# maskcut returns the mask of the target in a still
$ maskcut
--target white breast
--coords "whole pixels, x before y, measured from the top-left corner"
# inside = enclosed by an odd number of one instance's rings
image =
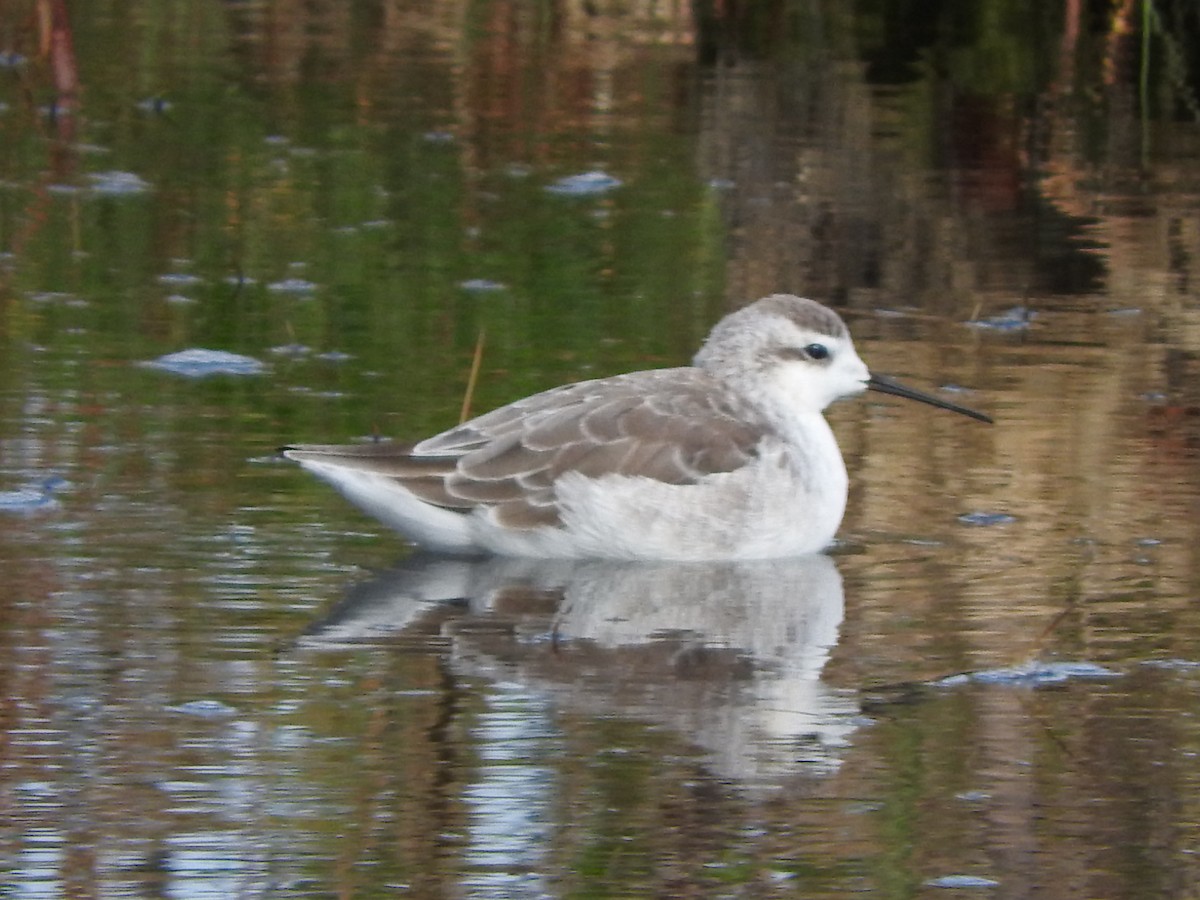
[[[592,478],[569,472],[555,484],[562,527],[518,531],[499,527],[486,513],[474,520],[477,541],[491,551],[508,555],[690,560],[753,559],[797,555],[820,551],[832,541],[844,511],[848,487],[846,471],[832,433],[823,417],[817,414],[786,442],[774,439],[764,442],[754,463],[734,472],[711,475],[696,484],[672,485],[645,478],[615,475]]]

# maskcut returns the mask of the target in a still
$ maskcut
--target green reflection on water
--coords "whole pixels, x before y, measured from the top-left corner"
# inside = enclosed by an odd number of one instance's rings
[[[10,384],[38,382],[47,390],[74,389],[82,371],[89,393],[104,400],[84,416],[128,415],[193,459],[200,445],[217,446],[214,474],[287,439],[341,439],[378,431],[415,437],[454,423],[477,337],[486,335],[483,372],[473,408],[480,410],[558,382],[624,368],[681,362],[692,352],[721,292],[720,238],[709,191],[694,171],[692,139],[663,112],[673,53],[640,71],[642,92],[614,114],[601,141],[583,124],[556,135],[550,161],[524,137],[493,128],[493,145],[442,132],[452,84],[453,54],[427,48],[413,59],[372,58],[394,82],[362,87],[368,66],[354,55],[363,22],[348,24],[348,46],[317,48],[314,73],[329,52],[325,76],[289,81],[238,42],[239,16],[134,14],[128,18],[81,10],[75,25],[86,103],[74,122],[50,122],[14,98],[2,123],[6,140],[0,238],[12,256],[4,283],[5,355]],[[270,376],[238,384],[179,382],[132,365],[184,347],[220,348],[270,362]],[[628,183],[605,197],[564,199],[544,191],[547,182],[600,163]],[[131,41],[163,34],[183,49],[168,59],[149,52],[136,62],[138,78],[114,63],[114,49]],[[95,195],[88,176],[106,172],[134,172],[148,187],[131,195]],[[460,285],[483,278],[501,288],[475,293]],[[314,358],[328,351],[350,357],[341,363]],[[126,429],[122,442],[148,443]]]
[[[1194,304],[1194,128],[1129,116],[1117,24],[1089,23],[1068,48],[1052,5],[1026,18],[1007,1],[945,5],[923,20],[904,5],[757,5],[728,44],[708,30],[634,28],[611,12],[590,23],[611,31],[572,43],[591,26],[556,24],[573,4],[343,4],[267,15],[263,4],[72,4],[82,107],[74,118],[46,114],[51,79],[40,59],[0,80],[0,472],[7,488],[57,472],[71,481],[52,515],[0,518],[0,679],[5,685],[3,867],[47,836],[72,844],[61,894],[87,896],[127,878],[149,894],[206,882],[213,862],[319,896],[405,881],[430,894],[462,884],[467,821],[461,797],[479,781],[481,699],[492,681],[451,673],[437,628],[356,651],[296,654],[297,636],[359,576],[401,550],[314,480],[265,460],[282,441],[427,434],[455,421],[477,337],[487,336],[476,411],[566,380],[687,360],[724,302],[755,286],[820,292],[861,313],[851,324],[875,361],[981,391],[1004,425],[986,433],[866,405],[834,412],[853,475],[846,628],[832,661],[838,683],[857,686],[1009,663],[1029,650],[1127,664],[1151,655],[1183,662],[1124,682],[1020,693],[992,687],[927,698],[859,730],[840,769],[745,795],[715,773],[688,733],[630,724],[619,701],[608,714],[559,715],[540,750],[555,796],[550,870],[578,893],[713,891],[917,894],[928,877],[993,867],[1014,895],[1036,867],[1131,898],[1189,882],[1196,831],[1195,551]],[[136,364],[190,346],[250,354],[271,366],[261,378],[180,379]],[[1028,333],[967,332],[962,321],[1025,301],[1045,309]],[[599,168],[623,179],[623,187],[598,197],[560,198],[543,190],[557,178]],[[1010,529],[956,529],[955,515],[972,508],[1021,511]],[[96,195],[90,175],[132,172],[146,191]],[[226,841],[188,858],[171,841],[213,833]],[[1153,97],[1167,109],[1185,98],[1163,72]],[[179,712],[191,700],[223,705],[221,716]],[[735,49],[709,70],[693,58]],[[1161,408],[1140,399],[1151,389],[1171,394]],[[43,886],[33,864],[17,880]]]

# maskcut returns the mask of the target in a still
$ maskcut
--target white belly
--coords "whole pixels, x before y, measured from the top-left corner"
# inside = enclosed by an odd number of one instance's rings
[[[516,531],[499,528],[487,515],[475,518],[476,539],[491,552],[517,556],[684,560],[735,560],[783,557],[818,552],[831,543],[844,513],[848,484],[846,470],[828,427],[816,432],[806,431],[807,444],[763,448],[756,463],[736,472],[713,475],[695,484],[673,485],[638,477],[606,476],[594,479],[568,472],[555,486],[563,527]]]

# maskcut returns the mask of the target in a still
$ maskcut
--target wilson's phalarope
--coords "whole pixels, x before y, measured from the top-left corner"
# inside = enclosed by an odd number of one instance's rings
[[[420,545],[441,552],[538,557],[599,557],[625,559],[706,560],[782,557],[820,551],[831,542],[844,514],[849,480],[840,451],[822,411],[835,400],[870,389],[916,400],[989,422],[989,417],[870,373],[854,349],[848,329],[837,314],[814,301],[790,295],[771,295],[725,317],[715,326],[690,367],[635,372],[562,386],[522,399],[416,444],[294,445],[281,452],[338,489],[350,501]]]

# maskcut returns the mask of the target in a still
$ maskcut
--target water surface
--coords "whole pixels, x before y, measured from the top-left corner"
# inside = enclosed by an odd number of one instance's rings
[[[240,4],[71,8],[76,83],[56,83],[30,17],[0,45],[0,733],[0,894],[25,897],[634,896],[817,896],[1186,897],[1200,878],[1200,610],[1196,160],[1200,144],[1186,71],[1189,25],[1166,14],[1093,22],[1068,3],[1020,16],[1003,3],[963,3],[923,19],[902,5],[775,4],[728,21],[701,3],[621,12],[481,2],[276,11]],[[845,314],[868,365],[995,415],[994,427],[892,399],[856,398],[829,411],[851,473],[851,502],[830,556],[744,565],[465,563],[417,555],[273,452],[282,442],[423,436],[457,422],[476,346],[484,348],[475,412],[568,380],[685,362],[722,312],[777,289],[825,299]]]

